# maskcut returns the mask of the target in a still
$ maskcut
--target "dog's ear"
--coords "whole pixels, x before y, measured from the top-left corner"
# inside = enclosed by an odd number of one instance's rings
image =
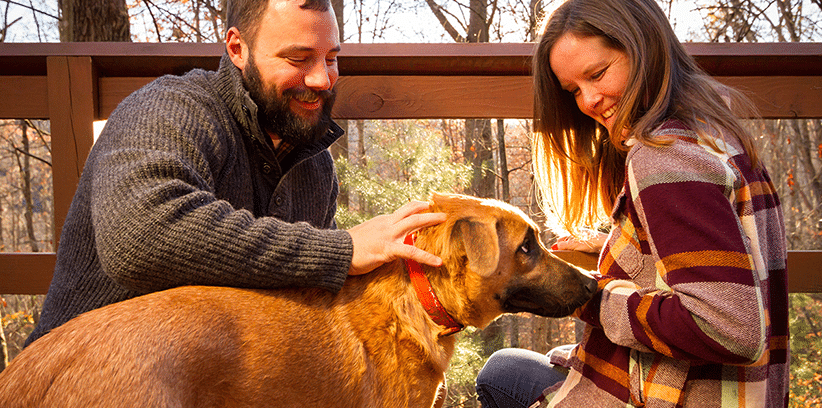
[[[489,225],[485,223],[467,218],[456,220],[452,233],[452,238],[457,238],[462,241],[466,254],[468,262],[468,268],[481,276],[490,276],[497,268],[499,260],[499,246],[497,233],[495,225]]]

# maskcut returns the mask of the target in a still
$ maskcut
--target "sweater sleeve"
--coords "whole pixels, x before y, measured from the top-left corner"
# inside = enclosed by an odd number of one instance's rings
[[[159,83],[126,100],[111,117],[86,168],[92,181],[90,202],[96,249],[105,273],[121,285],[139,292],[149,292],[184,285],[208,285],[259,288],[290,286],[310,286],[335,291],[340,289],[347,275],[353,250],[350,234],[345,231],[315,228],[305,222],[288,223],[274,217],[256,217],[247,209],[237,208],[216,194],[217,177],[233,178],[231,196],[244,196],[250,203],[253,186],[247,170],[233,164],[241,154],[242,144],[229,112],[214,97],[192,89],[168,91],[177,84],[170,80]],[[321,213],[333,212],[333,206]]]
[[[598,304],[582,316],[588,322],[603,328],[608,338],[617,344],[645,351],[654,351],[673,358],[731,364],[748,364],[756,361],[763,353],[766,337],[766,312],[763,306],[763,295],[751,245],[737,214],[736,195],[745,188],[744,181],[728,160],[695,143],[679,140],[669,147],[638,146],[629,154],[624,205],[619,237],[612,237],[607,248],[614,260],[627,246],[636,250],[638,268],[652,271],[643,277],[640,270],[625,270],[622,277],[612,271],[602,271],[612,276],[600,281],[601,295]]]

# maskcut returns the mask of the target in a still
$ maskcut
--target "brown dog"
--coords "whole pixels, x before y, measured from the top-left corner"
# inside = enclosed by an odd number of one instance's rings
[[[432,407],[456,342],[448,329],[436,323],[423,305],[436,309],[436,299],[419,299],[404,262],[394,261],[367,275],[349,277],[339,294],[313,289],[248,290],[222,287],[183,287],[142,296],[83,314],[28,346],[0,376],[0,407]],[[594,280],[547,252],[538,239],[537,226],[518,209],[500,202],[453,195],[434,195],[431,210],[449,214],[445,223],[419,231],[415,245],[443,258],[442,268],[422,268],[431,285],[420,292],[436,293],[440,307],[434,316],[482,328],[504,312],[527,312],[553,317],[566,316],[589,299],[597,288]]]

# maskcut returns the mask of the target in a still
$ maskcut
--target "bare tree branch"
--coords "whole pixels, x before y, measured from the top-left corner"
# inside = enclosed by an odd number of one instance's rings
[[[222,16],[223,11],[222,9],[218,9],[212,4],[211,0],[206,0],[204,4],[211,14],[210,21],[212,25],[212,29],[214,30],[217,41],[219,41],[223,36],[219,29],[218,18],[220,16]]]
[[[794,15],[790,9],[790,4],[789,0],[787,5],[785,0],[776,0],[776,3],[780,11],[780,20],[785,22],[784,26],[787,30],[790,36],[791,42],[799,42],[799,36],[797,33],[797,22]]]
[[[39,161],[51,167],[53,165],[48,160],[41,158],[26,151],[18,147],[14,146],[14,150],[17,152],[34,159]]]
[[[46,142],[45,137],[46,132],[45,132],[30,119],[24,119],[27,125],[35,130],[42,144],[47,150],[51,155],[51,144]]]
[[[19,3],[13,0],[0,0],[0,1],[4,1],[8,3],[9,4],[11,4],[25,8],[37,13],[41,14],[59,21],[61,19],[57,16],[53,15],[41,10],[37,9],[32,6]]]
[[[143,0],[147,5],[151,5],[161,12],[168,16],[179,24],[186,27],[192,31],[196,35],[201,35],[200,29],[192,24],[180,15],[160,6],[151,0]],[[199,16],[194,16],[195,20],[199,21]],[[156,20],[155,23],[156,26]]]
[[[1,29],[0,30],[0,43],[5,42],[5,39],[8,28],[9,28],[14,24],[18,22],[23,18],[19,17],[13,21],[12,22],[7,24]]]
[[[42,42],[41,31],[40,25],[39,21],[37,17],[37,13],[32,10],[34,10],[34,6],[32,0],[28,0],[31,7],[33,20],[34,20],[35,24],[37,30],[38,42]]]
[[[153,12],[151,8],[153,4],[150,0],[144,0],[145,5],[146,3],[146,8],[150,15],[156,31],[158,39],[158,42],[162,43],[161,31],[156,17]]]
[[[426,0],[427,4],[445,30],[452,38],[456,42],[460,43],[467,42],[467,38],[459,33],[450,22],[445,15],[445,13],[448,13],[444,8],[439,5],[433,0]]]

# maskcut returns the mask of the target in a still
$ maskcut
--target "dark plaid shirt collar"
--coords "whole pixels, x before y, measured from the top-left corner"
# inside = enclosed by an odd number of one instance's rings
[[[282,164],[286,157],[294,150],[294,146],[288,143],[281,139],[278,147],[274,149],[275,158],[278,162]]]

